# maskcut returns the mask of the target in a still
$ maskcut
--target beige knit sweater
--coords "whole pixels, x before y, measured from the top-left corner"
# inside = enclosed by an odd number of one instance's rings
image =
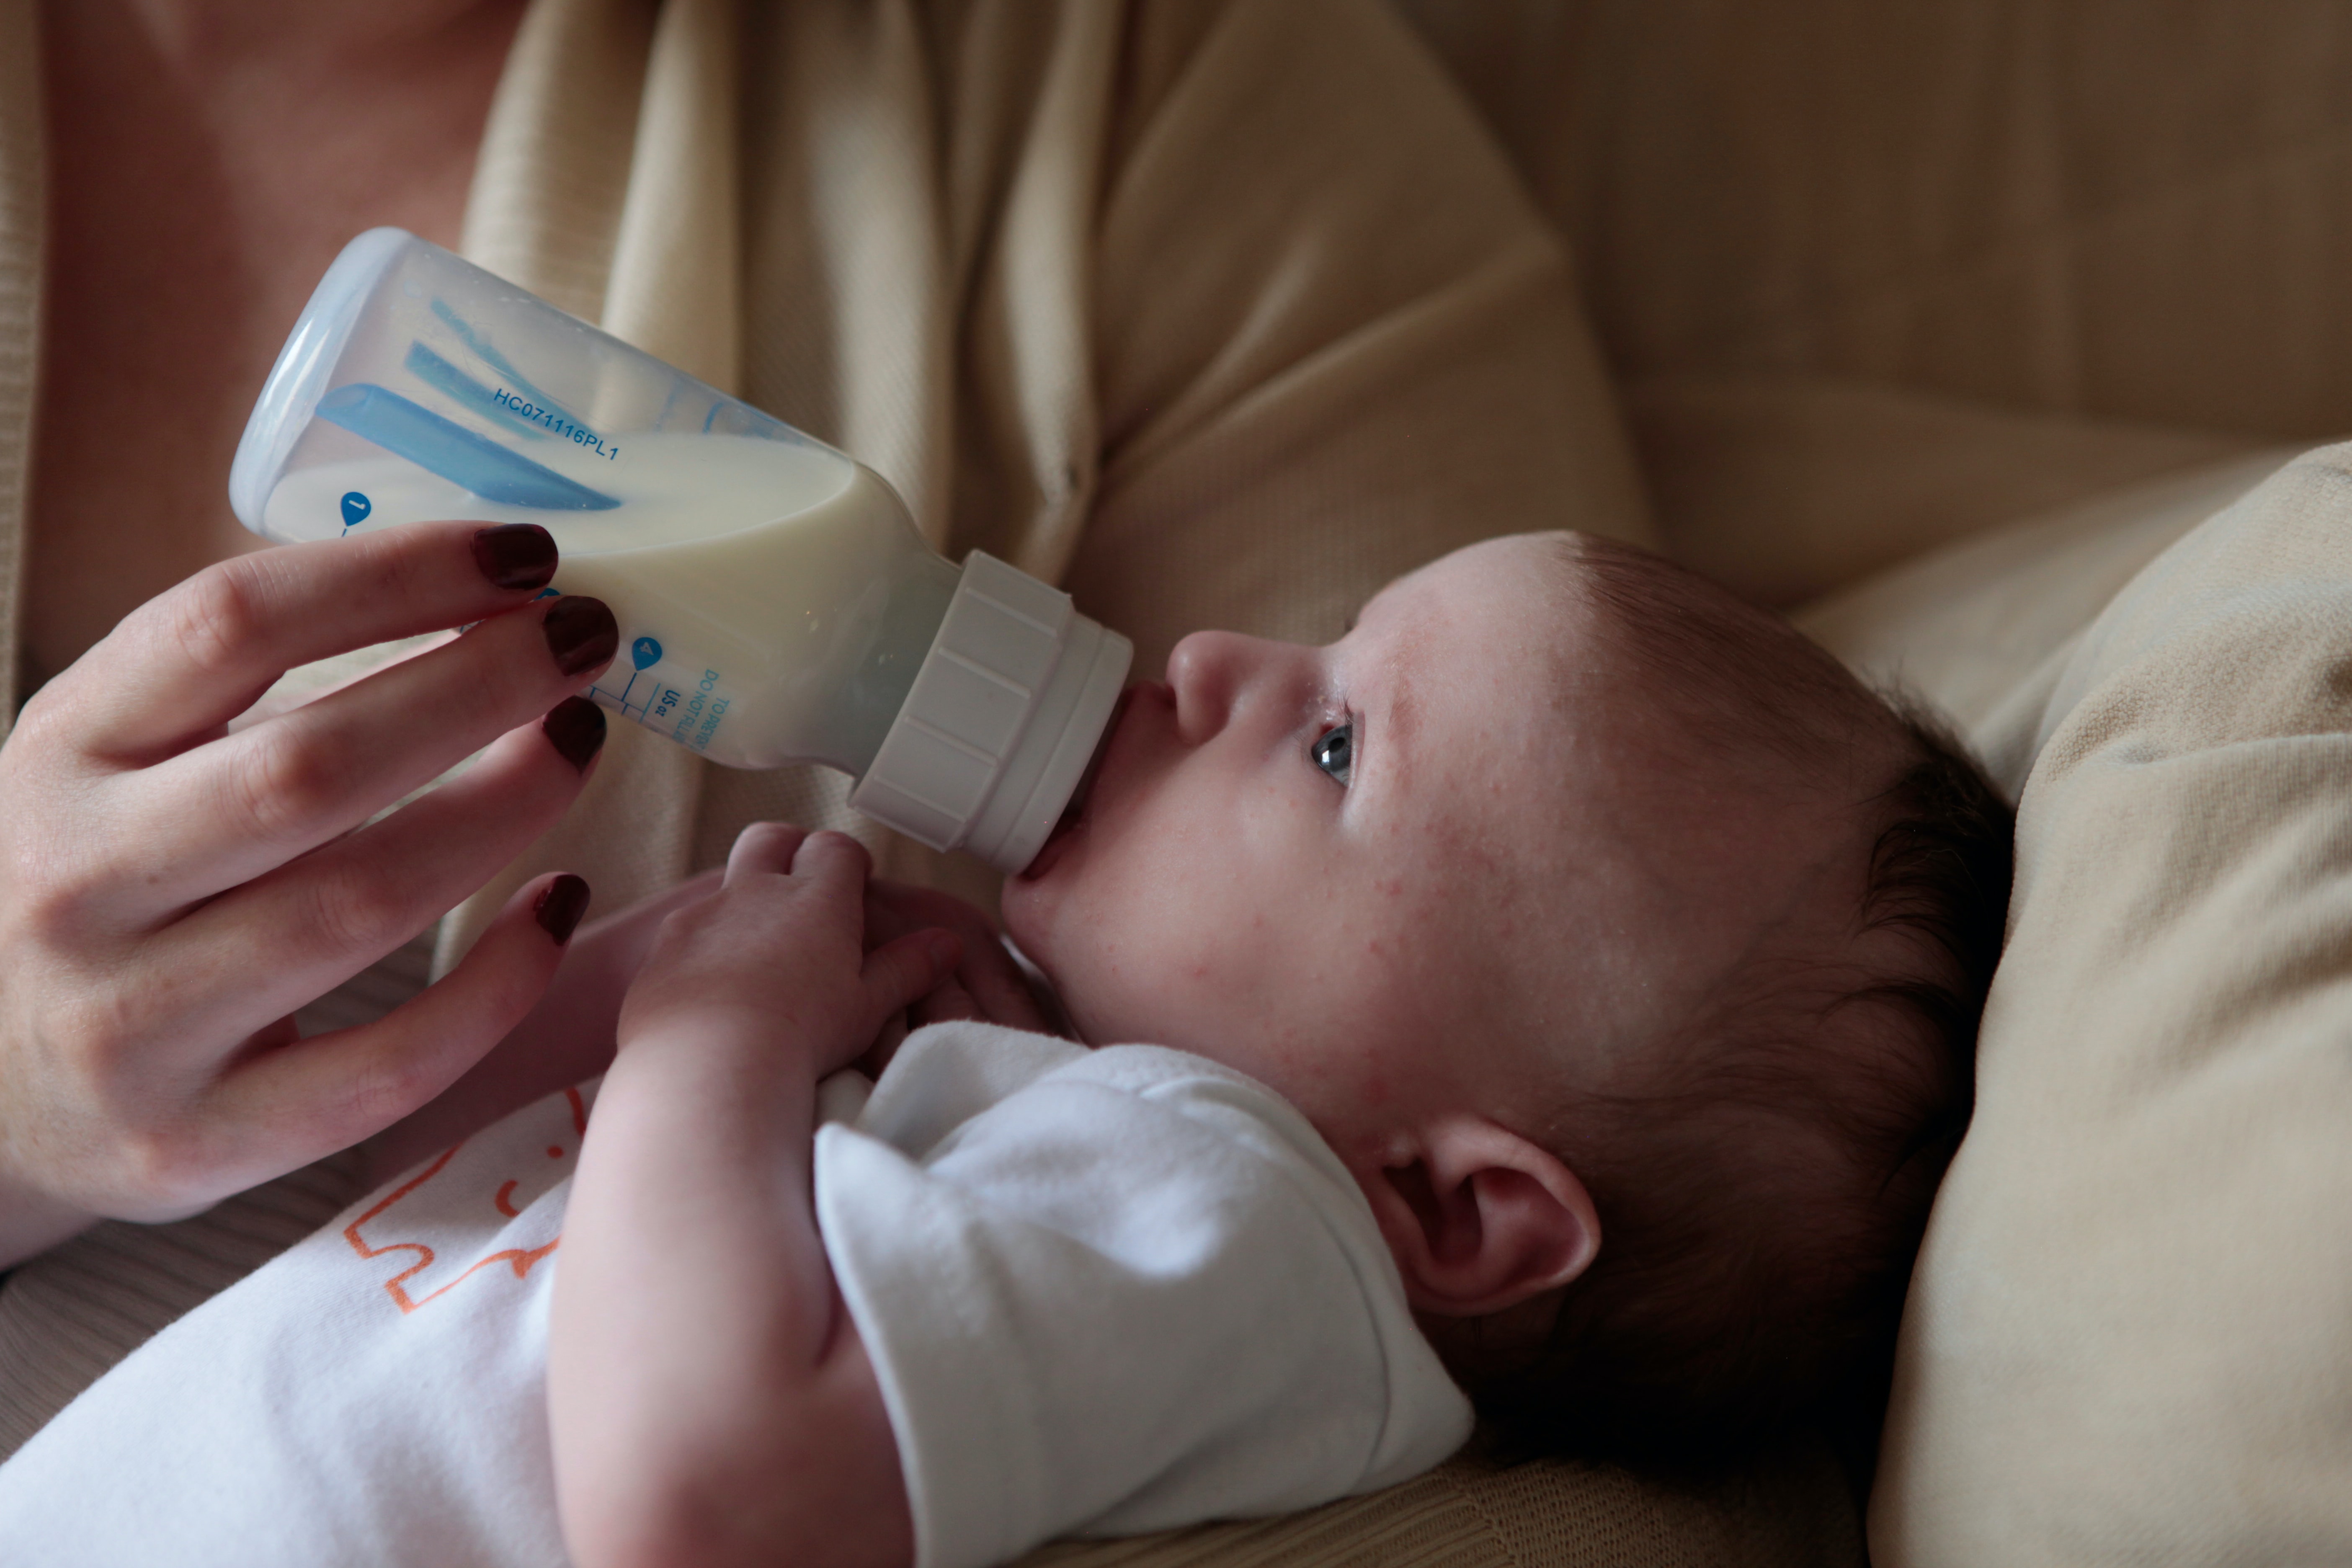
[[[981,546],[1077,594],[1084,609],[1133,634],[1146,672],[1181,632],[1207,623],[1324,637],[1386,576],[1472,538],[1521,528],[1579,525],[1640,538],[1646,525],[1628,456],[1557,244],[1449,84],[1380,6],[1337,0],[1265,5],[832,4],[741,8],[721,0],[541,0],[522,28],[488,125],[464,238],[472,258],[858,456],[898,486],[927,536],[953,555]],[[771,815],[845,826],[842,781],[803,770],[732,774],[634,731],[619,736],[572,817],[447,922],[444,963],[520,879],[558,865],[583,872],[608,910],[719,860],[742,823]],[[859,828],[895,870],[987,893],[984,880]]]

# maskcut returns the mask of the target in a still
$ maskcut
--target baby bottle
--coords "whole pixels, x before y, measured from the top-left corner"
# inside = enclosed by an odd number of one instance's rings
[[[1067,595],[976,551],[959,567],[929,550],[888,484],[841,453],[404,231],[379,227],[352,241],[322,279],[278,359],[247,426],[230,474],[230,502],[244,526],[276,542],[314,541],[436,518],[540,523],[556,537],[562,557],[554,592],[593,595],[613,608],[625,650],[589,695],[710,760],[751,769],[816,762],[857,777],[853,806],[934,848],[963,847],[1009,872],[1033,859],[1069,800],[1108,721],[1132,658],[1129,640],[1075,612]]]

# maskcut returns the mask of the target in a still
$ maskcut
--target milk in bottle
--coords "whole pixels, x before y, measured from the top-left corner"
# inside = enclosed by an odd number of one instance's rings
[[[410,235],[378,229],[355,239],[323,279],[264,388],[232,470],[232,502],[246,525],[276,541],[328,539],[435,518],[537,523],[551,531],[562,555],[552,592],[594,595],[613,607],[624,650],[589,693],[607,707],[712,760],[750,768],[814,761],[861,777],[852,805],[936,847],[965,847],[1009,870],[1026,865],[1062,811],[1108,720],[1131,656],[1127,641],[1076,613],[1058,591],[977,552],[961,567],[929,551],[887,484],[856,461]]]

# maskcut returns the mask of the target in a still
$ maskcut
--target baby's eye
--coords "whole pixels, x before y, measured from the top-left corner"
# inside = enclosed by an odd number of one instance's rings
[[[1352,767],[1352,721],[1349,721],[1323,732],[1310,746],[1310,754],[1315,763],[1343,786],[1350,782]]]

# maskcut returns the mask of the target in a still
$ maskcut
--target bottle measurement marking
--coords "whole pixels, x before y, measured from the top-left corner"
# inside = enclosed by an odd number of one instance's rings
[[[677,689],[648,679],[646,698],[632,701],[635,687],[646,672],[661,661],[664,652],[662,643],[650,636],[635,638],[629,651],[631,668],[625,683],[617,692],[600,683],[591,688],[592,695],[603,698],[625,716],[652,726],[656,721],[656,707],[660,706],[663,717],[681,697]]]
[[[654,680],[645,682],[645,696],[635,697],[633,690],[638,683],[634,672],[623,688],[615,689],[601,682],[591,687],[588,694],[625,717],[658,729],[666,714],[682,695],[676,687]]]
[[[627,682],[618,699],[624,713],[627,711],[629,695],[641,674],[650,667],[659,662],[662,656],[662,645],[651,637],[640,637],[633,642],[631,651],[633,668]]]
[[[316,416],[490,502],[556,510],[603,510],[621,507],[621,500],[593,489],[379,384],[353,381],[327,393],[316,405]]]

